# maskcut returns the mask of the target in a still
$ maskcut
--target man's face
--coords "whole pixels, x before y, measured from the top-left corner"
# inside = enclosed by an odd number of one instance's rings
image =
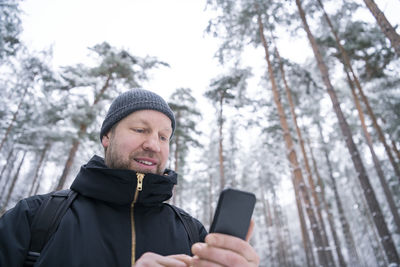
[[[160,112],[152,110],[141,110],[132,113],[120,121],[113,130],[109,131],[108,134],[102,137],[102,145],[106,148],[105,157],[105,163],[109,168],[124,169],[128,169],[144,173],[163,174],[167,163],[169,152],[169,140],[172,133],[171,120],[164,114]]]

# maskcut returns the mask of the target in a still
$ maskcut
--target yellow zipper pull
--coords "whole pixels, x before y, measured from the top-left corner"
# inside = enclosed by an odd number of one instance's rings
[[[137,175],[137,189],[138,191],[142,191],[143,184],[143,180],[145,175],[146,174],[140,173],[135,174]]]
[[[136,173],[137,179],[137,185],[135,193],[133,202],[132,203],[132,208],[133,206],[133,205],[137,200],[139,193],[139,191],[142,191],[143,185],[143,181],[145,174],[141,173]]]

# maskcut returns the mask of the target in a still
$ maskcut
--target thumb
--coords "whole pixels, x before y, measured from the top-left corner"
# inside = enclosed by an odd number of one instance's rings
[[[247,235],[246,236],[246,241],[249,241],[252,235],[254,229],[255,223],[252,219],[250,222],[250,223]]]

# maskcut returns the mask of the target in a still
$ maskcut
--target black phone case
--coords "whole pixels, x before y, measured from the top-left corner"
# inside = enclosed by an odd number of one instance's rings
[[[216,232],[235,236],[240,238],[244,240],[248,231],[252,214],[255,206],[256,198],[254,194],[247,192],[229,188],[222,191],[219,198],[213,221],[210,228],[210,233]]]

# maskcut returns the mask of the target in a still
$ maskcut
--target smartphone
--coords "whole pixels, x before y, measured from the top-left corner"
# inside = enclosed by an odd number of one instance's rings
[[[216,210],[214,216],[213,221],[210,228],[210,233],[221,233],[235,236],[245,240],[247,234],[255,204],[256,198],[254,194],[249,192],[242,191],[235,189],[227,188],[222,191],[219,198]]]

